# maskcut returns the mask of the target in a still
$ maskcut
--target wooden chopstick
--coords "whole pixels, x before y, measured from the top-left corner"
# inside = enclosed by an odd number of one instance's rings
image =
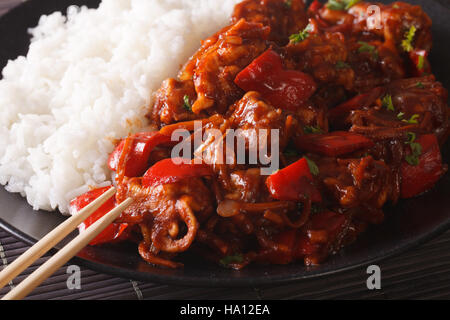
[[[113,186],[98,198],[70,218],[66,220],[40,240],[24,253],[16,259],[1,272],[0,273],[0,289],[2,288],[23,271],[52,248],[63,239],[111,197],[115,194],[116,190]]]
[[[40,240],[24,253],[16,259],[1,272],[0,273],[0,289],[2,288],[34,262],[41,257],[63,239],[85,220],[104,203],[116,193],[116,188],[112,187],[91,203],[70,218],[66,220]]]
[[[74,256],[83,248],[91,242],[94,238],[117,218],[133,201],[131,198],[128,198],[90,226],[83,232],[75,238],[48,260],[6,295],[1,300],[17,300],[23,298]]]

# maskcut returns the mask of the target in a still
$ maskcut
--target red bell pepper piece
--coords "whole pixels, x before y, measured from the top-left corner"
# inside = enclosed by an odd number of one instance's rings
[[[317,14],[322,7],[323,7],[323,4],[317,0],[314,0],[311,4],[309,8],[308,9],[308,13],[312,13]]]
[[[284,201],[301,201],[304,195],[309,196],[313,202],[322,202],[322,196],[313,183],[313,177],[306,159],[303,158],[285,168],[276,172],[267,178],[266,185],[273,198]]]
[[[351,111],[360,109],[363,106],[369,95],[369,93],[364,93],[366,94],[361,94],[341,104],[330,110],[329,110],[328,114],[331,119],[337,119],[342,118],[348,116],[351,112]]]
[[[125,231],[129,225],[125,223],[113,223],[108,226],[96,237],[90,242],[90,245],[96,245],[113,241],[124,240],[128,234]],[[111,188],[109,187],[105,187],[92,190],[76,198],[70,202],[70,212],[78,212],[99,197],[105,192]],[[78,228],[80,232],[82,232],[106,214],[115,207],[115,197],[109,199],[85,220]]]
[[[158,132],[141,132],[143,133],[138,133],[126,139],[131,139],[132,139],[130,151],[124,164],[124,175],[128,177],[134,177],[141,176],[148,168],[148,160],[153,149],[158,145],[171,142],[171,137],[161,134]],[[110,156],[108,161],[108,165],[111,170],[116,171],[118,167],[120,158],[126,141],[124,138]]]
[[[343,131],[337,131],[332,133],[322,134],[310,134],[298,137],[296,141],[296,146],[301,150],[332,157],[335,157],[351,153],[360,149],[372,147],[374,145],[373,141],[365,137],[365,136],[354,133]]]
[[[353,110],[357,110],[361,109],[365,107],[369,107],[381,96],[382,96],[385,91],[384,87],[377,87],[366,93],[358,95],[347,101],[329,110],[328,115],[330,119],[333,123],[337,121],[337,122],[342,123],[345,119]]]
[[[257,91],[271,104],[282,109],[295,110],[311,97],[316,90],[317,86],[312,77],[302,72],[294,70],[284,70],[281,57],[274,51],[270,49],[264,53],[253,61],[250,65],[239,73],[235,79],[235,83],[242,89],[246,91]]]
[[[402,162],[401,169],[401,176],[402,180],[401,187],[401,198],[410,198],[418,195],[432,188],[445,172],[442,162],[441,154],[437,137],[433,134],[428,134],[420,137],[415,141],[420,144],[422,148],[422,152],[419,158],[419,162],[417,166],[414,166],[405,161]]]
[[[418,77],[423,76],[427,74],[431,74],[431,64],[429,63],[428,56],[428,52],[424,50],[413,50],[408,53],[413,64],[413,76],[417,76]]]
[[[179,158],[172,159],[168,158],[160,161],[147,170],[142,181],[143,186],[148,187],[164,184],[174,183],[185,179],[197,177],[212,176],[214,171],[206,164],[185,163]]]

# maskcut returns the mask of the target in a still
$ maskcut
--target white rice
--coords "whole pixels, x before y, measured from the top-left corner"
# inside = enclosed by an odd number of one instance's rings
[[[179,68],[200,45],[200,41],[228,24],[233,7],[239,0],[104,0],[98,9],[70,7],[66,16],[58,12],[41,18],[38,26],[30,31],[33,37],[28,55],[9,62],[3,71],[3,78],[0,82],[0,181],[8,191],[21,193],[34,209],[53,210],[58,209],[63,213],[67,213],[69,200],[88,190],[89,186],[101,186],[110,184],[111,176],[106,164],[109,153],[114,149],[111,139],[125,137],[128,133],[142,130],[149,125],[144,118],[146,108],[151,102],[151,96],[165,78],[174,77]]]

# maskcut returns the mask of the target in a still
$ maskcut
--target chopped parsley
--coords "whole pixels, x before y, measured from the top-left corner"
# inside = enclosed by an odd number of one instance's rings
[[[347,1],[345,9],[347,10],[349,9],[358,3],[362,1],[363,0],[347,0],[346,3]]]
[[[420,71],[421,70],[424,68],[424,56],[420,55],[419,54],[418,59],[417,67]]]
[[[292,6],[292,0],[285,0],[284,3],[286,7],[286,8],[290,9]]]
[[[319,169],[315,162],[310,159],[306,157],[304,157],[306,160],[308,164],[311,174],[315,175],[316,177],[319,173]]]
[[[404,119],[405,113],[401,112],[397,115],[397,117],[398,119],[406,123],[413,124],[418,124],[418,121],[419,115],[417,114],[412,115],[409,120]]]
[[[219,261],[220,264],[226,267],[233,263],[240,263],[244,261],[244,258],[242,254],[236,254],[234,255],[230,255],[223,258]]]
[[[353,6],[362,1],[363,0],[328,0],[326,7],[331,10],[347,10],[351,8]]]
[[[183,104],[184,108],[188,111],[191,111],[192,113],[192,106],[189,100],[189,96],[187,95],[185,95],[183,99],[184,101],[184,106]]]
[[[336,69],[346,69],[350,68],[350,65],[347,63],[343,61],[338,61],[335,66]]]
[[[418,114],[414,114],[414,116],[413,114],[409,120],[404,119],[401,121],[411,124],[418,124],[418,120],[419,116]]]
[[[413,166],[417,166],[419,164],[420,160],[419,158],[422,153],[422,147],[419,143],[415,142],[416,138],[416,134],[412,132],[407,132],[407,136],[408,140],[404,143],[410,146],[411,150],[411,154],[405,156],[405,159],[408,163],[409,164]]]
[[[424,89],[425,87],[422,82],[418,82],[416,85],[417,89],[418,88]]]
[[[308,24],[305,29],[296,34],[292,34],[289,38],[292,43],[295,44],[296,44],[303,41],[309,37],[309,32],[311,32],[313,27],[311,24]]]
[[[389,111],[395,111],[395,108],[392,101],[392,96],[390,95],[386,95],[382,100],[382,105]]]
[[[305,126],[304,128],[304,132],[307,134],[319,134],[323,133],[323,131],[319,126],[313,127],[315,126]]]
[[[358,44],[361,46],[358,48],[358,52],[361,53],[366,52],[371,53],[374,59],[377,59],[378,57],[378,52],[375,46],[371,45],[366,42],[360,41],[358,41]]]
[[[405,34],[405,38],[406,39],[402,40],[401,45],[404,51],[409,52],[413,50],[413,48],[412,44],[417,30],[415,26],[414,25],[410,27],[410,28]]]
[[[408,140],[407,140],[406,144],[408,144],[415,141],[416,139],[416,134],[413,132],[407,132],[407,136]]]

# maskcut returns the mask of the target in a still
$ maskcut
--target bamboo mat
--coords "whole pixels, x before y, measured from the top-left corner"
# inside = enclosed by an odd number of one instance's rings
[[[372,291],[367,289],[366,283],[367,279],[366,266],[350,271],[318,279],[313,279],[285,285],[256,288],[233,289],[219,288],[191,288],[171,286],[161,284],[145,283],[98,273],[81,266],[81,278],[80,289],[68,289],[67,282],[70,276],[67,272],[69,264],[63,267],[34,291],[27,299],[40,300],[62,300],[66,299],[103,300],[113,299],[117,300],[156,299],[162,300],[175,299],[317,299],[450,299],[450,231],[444,234],[430,242],[396,257],[384,261],[379,264],[382,271],[381,284],[381,290]],[[26,250],[28,246],[0,229],[0,268],[10,263]],[[3,296],[49,257],[43,257],[16,279],[8,286],[0,290],[0,296]],[[0,0],[0,15],[4,13],[23,0]],[[448,0],[440,1],[450,3]]]

